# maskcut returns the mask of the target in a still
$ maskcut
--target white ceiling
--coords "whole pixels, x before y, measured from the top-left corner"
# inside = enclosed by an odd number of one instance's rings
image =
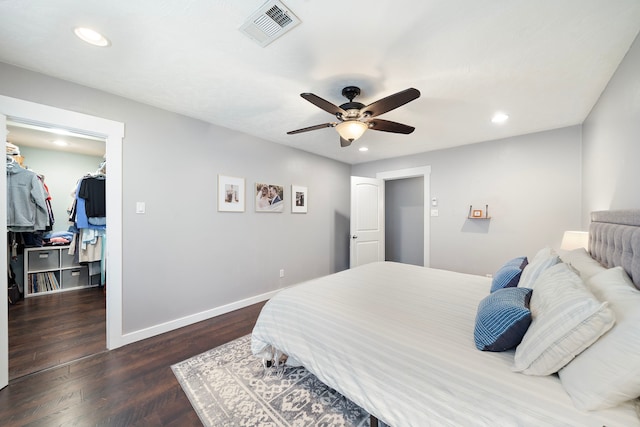
[[[238,30],[246,19],[263,4],[263,0],[55,0],[0,0],[0,61],[89,86],[246,133],[352,164],[579,124],[584,120],[640,30],[640,0],[395,0],[391,2],[356,0],[283,0],[302,23],[266,47],[261,47]],[[340,148],[337,132],[330,128],[289,136],[286,131],[333,121],[334,117],[298,96],[309,91],[337,105],[346,101],[340,90],[349,84],[361,87],[362,95],[355,100],[366,104],[413,86],[421,91],[422,97],[380,117],[417,127],[410,136],[369,131],[349,148]],[[91,47],[74,36],[73,28],[81,25],[99,30],[111,40],[110,48]],[[498,127],[489,121],[493,113],[499,110],[511,115],[508,122]],[[357,150],[364,144],[371,149],[364,154]]]

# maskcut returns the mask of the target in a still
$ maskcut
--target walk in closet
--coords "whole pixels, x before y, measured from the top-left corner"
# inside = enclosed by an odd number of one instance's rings
[[[99,292],[96,309],[103,312],[106,277],[106,205],[105,194],[107,171],[104,140],[67,135],[61,136],[50,131],[17,124],[8,126],[7,147],[7,234],[8,250],[7,269],[10,274],[9,282],[16,281],[25,299],[10,307],[9,316],[10,326],[12,318],[25,318],[28,326],[30,300],[38,298],[38,306],[48,305],[47,312],[55,312],[62,300],[52,297],[70,292]],[[54,362],[33,360],[34,370],[39,370]],[[76,313],[65,311],[60,324],[76,318]],[[51,342],[64,340],[65,331],[60,330],[60,335]],[[88,355],[80,353],[63,357],[71,359]],[[81,322],[72,322],[72,329],[82,328]],[[64,142],[71,145],[60,149],[55,146]],[[35,356],[44,352],[40,349],[32,351]],[[30,372],[21,367],[13,372]],[[10,341],[10,372],[12,350]],[[90,306],[78,310],[92,310]],[[102,341],[104,347],[104,330]]]
[[[56,292],[84,286],[97,286],[105,284],[105,274],[106,204],[105,199],[106,177],[106,162],[103,156],[55,151],[46,146],[34,147],[29,139],[40,132],[16,128],[9,132],[8,139],[15,132],[22,143],[7,142],[7,221],[10,267],[25,296],[34,296],[46,292]],[[62,280],[67,277],[66,286]]]

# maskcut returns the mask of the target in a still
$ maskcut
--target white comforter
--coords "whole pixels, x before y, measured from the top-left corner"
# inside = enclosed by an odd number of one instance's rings
[[[253,331],[252,352],[260,358],[276,349],[289,355],[288,364],[302,364],[320,379],[384,422],[394,427],[413,426],[595,426],[640,426],[640,422],[631,404],[609,410],[589,413],[576,410],[556,376],[534,377],[512,372],[513,352],[491,353],[475,349],[473,334],[477,304],[489,293],[490,278],[389,262],[370,264],[311,281],[283,290],[266,304]]]

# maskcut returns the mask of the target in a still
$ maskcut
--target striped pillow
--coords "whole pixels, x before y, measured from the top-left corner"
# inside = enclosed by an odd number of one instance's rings
[[[577,274],[566,263],[560,263],[544,271],[537,280],[530,303],[532,322],[521,342],[516,349],[514,360],[514,370],[530,375],[549,375],[555,373],[588,347],[613,326],[615,317],[607,302],[601,302],[595,298]]]
[[[510,287],[514,287],[518,285],[523,269],[527,266],[528,260],[526,256],[515,258],[505,263],[494,275],[491,287],[491,292],[494,292],[499,289]]]
[[[528,288],[508,287],[510,288],[499,289],[484,298],[479,304],[476,319],[474,334],[476,348],[485,351],[504,351],[516,347],[521,341],[531,322],[531,314],[528,308],[532,290]]]
[[[545,255],[547,256],[541,256],[543,251],[540,251],[522,272],[518,286],[535,289],[535,283],[539,276],[547,269],[557,264],[560,260],[559,256],[555,254]]]

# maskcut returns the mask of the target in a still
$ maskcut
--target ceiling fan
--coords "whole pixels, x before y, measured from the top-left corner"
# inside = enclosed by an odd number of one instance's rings
[[[375,118],[378,116],[401,106],[419,97],[420,93],[416,88],[410,88],[378,100],[366,106],[360,102],[352,101],[356,96],[360,95],[360,88],[353,86],[347,86],[342,91],[342,95],[350,101],[337,106],[311,93],[302,93],[301,97],[322,109],[336,116],[338,121],[308,127],[287,132],[287,134],[294,134],[331,127],[335,127],[340,136],[340,147],[346,147],[363,135],[367,129],[394,133],[409,134],[415,131],[414,127],[391,121]]]

